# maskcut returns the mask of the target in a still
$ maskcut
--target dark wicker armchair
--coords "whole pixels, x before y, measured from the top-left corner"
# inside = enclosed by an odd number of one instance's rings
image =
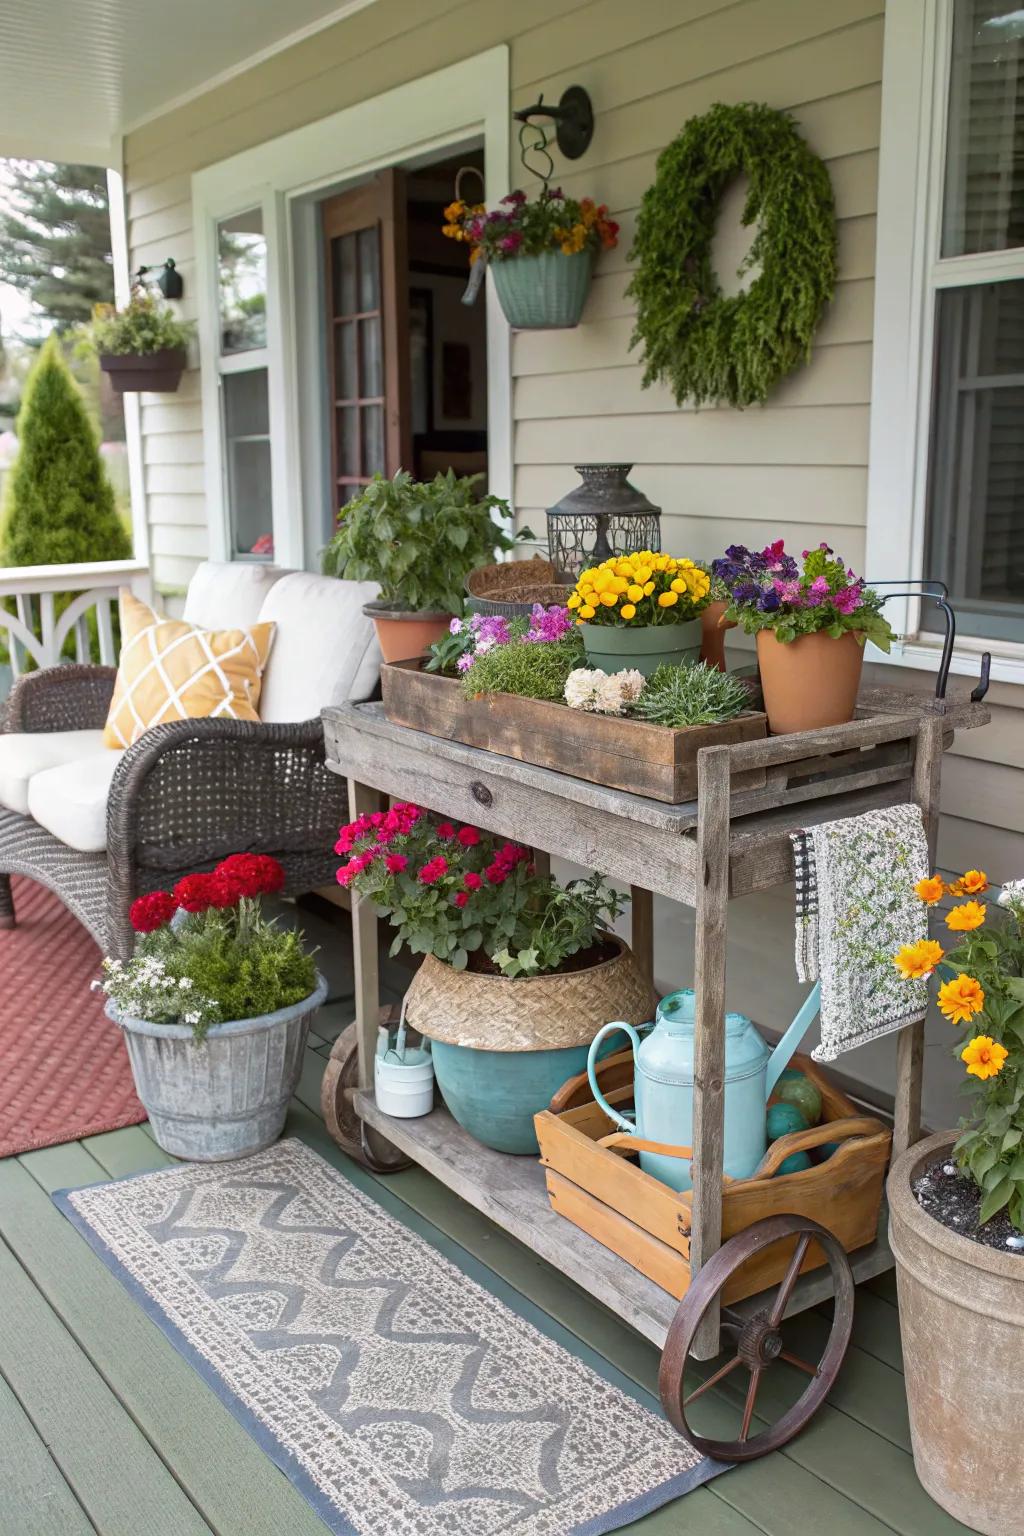
[[[9,876],[21,873],[50,887],[91,931],[106,954],[122,958],[131,953],[133,935],[128,919],[129,904],[142,892],[171,885],[184,874],[211,867],[232,851],[260,851],[276,856],[286,870],[286,894],[300,894],[331,881],[338,861],[332,852],[339,824],[346,819],[345,783],[325,768],[323,732],[320,719],[293,724],[258,724],[225,719],[180,720],[150,730],[124,754],[114,774],[107,806],[107,851],[84,854],[66,846],[30,818],[0,807],[0,927],[16,921]],[[111,667],[68,665],[27,674],[12,687],[0,728],[9,732],[36,732],[103,727],[116,675]]]

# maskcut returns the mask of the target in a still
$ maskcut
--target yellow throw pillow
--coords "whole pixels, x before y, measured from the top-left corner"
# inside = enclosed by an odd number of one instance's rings
[[[257,704],[275,627],[273,623],[256,624],[249,629],[208,630],[158,614],[123,588],[120,593],[121,652],[114,692],[104,732],[105,745],[116,750],[131,746],[148,728],[178,719],[223,717],[257,722]]]

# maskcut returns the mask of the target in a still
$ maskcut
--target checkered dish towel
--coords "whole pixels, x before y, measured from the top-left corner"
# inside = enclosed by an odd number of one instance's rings
[[[901,946],[927,937],[927,909],[914,895],[913,884],[929,874],[928,849],[920,807],[904,804],[822,824],[790,834],[794,849],[796,892],[796,970],[801,981],[821,982],[821,1039],[811,1056],[818,1061],[830,1061],[849,1050],[922,1019],[928,1004],[927,981],[904,981],[891,959]]]

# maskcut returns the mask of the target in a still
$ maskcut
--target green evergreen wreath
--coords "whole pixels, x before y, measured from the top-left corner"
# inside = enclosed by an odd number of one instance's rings
[[[810,356],[812,339],[824,308],[833,296],[837,271],[837,242],[833,194],[827,168],[800,136],[792,116],[765,104],[717,105],[689,122],[658,158],[655,180],[643,197],[631,259],[640,261],[627,290],[639,306],[631,346],[643,343],[644,387],[661,378],[670,383],[677,403],[723,401],[738,407],[765,400],[776,383]],[[741,222],[758,228],[739,275],[758,265],[760,272],[746,292],[730,297],[723,296],[710,259],[719,201],[729,182],[742,172],[750,182]]]

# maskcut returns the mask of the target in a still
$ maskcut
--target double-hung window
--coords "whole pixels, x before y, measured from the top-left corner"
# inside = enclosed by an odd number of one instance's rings
[[[251,208],[216,222],[216,264],[218,311],[218,371],[222,490],[229,540],[229,557],[238,560],[270,560],[274,554],[267,320],[267,248],[262,207]]]
[[[946,583],[958,617],[962,671],[976,665],[963,652],[987,647],[995,657],[993,676],[1024,681],[1024,3],[1012,0],[890,0],[886,21],[867,574],[872,578],[933,577]],[[909,600],[898,617],[910,640],[901,659],[927,661],[943,619],[933,604]]]

